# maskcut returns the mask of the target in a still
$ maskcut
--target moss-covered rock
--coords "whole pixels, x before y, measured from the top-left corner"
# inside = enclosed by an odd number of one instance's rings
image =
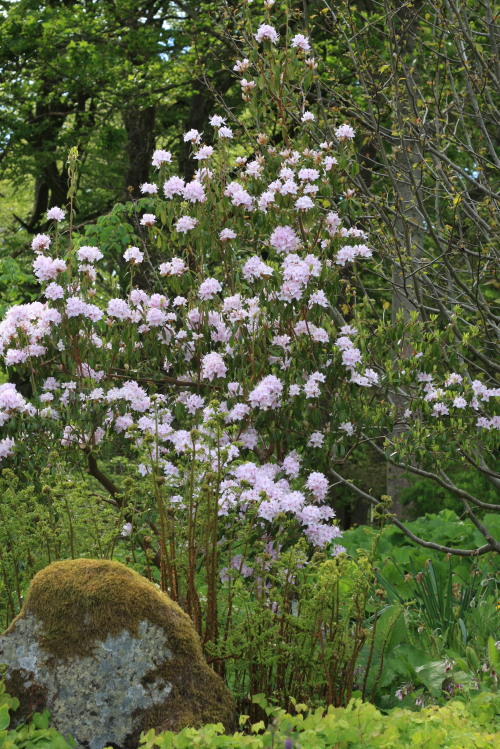
[[[234,717],[234,703],[222,680],[206,665],[198,637],[190,619],[180,608],[146,579],[119,563],[100,560],[79,559],[54,563],[37,574],[32,581],[23,610],[0,639],[0,663],[7,664],[6,687],[22,702],[17,717],[24,720],[33,709],[49,708],[55,727],[64,734],[72,734],[83,749],[100,749],[108,745],[128,749],[137,746],[140,731],[151,728],[179,731],[185,726],[219,722],[230,728]]]

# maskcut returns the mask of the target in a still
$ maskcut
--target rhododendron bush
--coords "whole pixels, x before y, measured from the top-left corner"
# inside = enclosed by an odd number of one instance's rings
[[[480,553],[500,546],[474,512],[478,509],[498,509],[456,487],[441,468],[447,457],[464,453],[481,466],[492,450],[500,422],[493,403],[499,394],[487,372],[470,371],[465,343],[456,339],[453,326],[460,325],[460,308],[451,320],[401,313],[394,322],[386,317],[385,290],[376,287],[388,258],[375,252],[368,236],[363,209],[351,190],[351,175],[356,172],[357,135],[348,122],[334,122],[332,139],[322,140],[313,98],[307,99],[316,65],[305,29],[278,34],[269,2],[264,24],[246,15],[242,22],[247,45],[233,68],[248,110],[240,123],[221,105],[201,131],[186,132],[197,170],[189,182],[177,175],[169,150],[157,149],[152,159],[154,181],[142,185],[143,198],[124,207],[135,234],[121,260],[128,273],[103,271],[103,250],[72,229],[77,152],[69,157],[71,186],[68,205],[49,209],[47,231],[33,238],[33,272],[40,285],[39,300],[10,308],[0,325],[0,350],[6,371],[31,384],[21,392],[11,381],[0,386],[1,458],[4,467],[47,466],[53,450],[75,470],[83,468],[107,490],[124,520],[124,538],[147,526],[147,541],[161,572],[161,586],[183,602],[201,629],[201,605],[195,584],[195,570],[206,565],[207,607],[216,607],[216,581],[252,577],[252,539],[264,538],[268,555],[304,536],[309,546],[336,556],[342,549],[331,503],[344,463],[359,444],[369,444],[387,459],[456,489],[465,510],[486,538]],[[136,490],[127,492],[105,462],[113,455],[126,455]],[[206,639],[216,638],[216,617],[214,613]],[[377,502],[366,486],[357,489],[368,501]],[[135,504],[134,493],[147,498],[140,508]]]

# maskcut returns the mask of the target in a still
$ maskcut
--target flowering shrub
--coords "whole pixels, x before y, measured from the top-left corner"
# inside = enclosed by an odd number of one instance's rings
[[[383,260],[373,255],[365,230],[354,221],[358,208],[348,184],[354,158],[354,129],[347,123],[337,123],[334,141],[319,142],[313,115],[301,101],[294,78],[312,73],[309,38],[300,33],[284,38],[267,22],[248,35],[248,56],[234,64],[235,73],[258,76],[257,82],[241,78],[243,96],[258,116],[261,105],[253,90],[268,85],[268,133],[246,131],[240,142],[222,114],[213,115],[204,133],[193,130],[184,135],[200,168],[189,183],[174,173],[170,152],[158,148],[152,157],[156,180],[141,187],[145,197],[130,207],[136,217],[136,241],[122,255],[129,269],[130,285],[105,292],[99,267],[104,253],[64,227],[68,209],[52,207],[47,214],[51,229],[33,239],[33,272],[43,288],[41,300],[9,309],[0,325],[0,352],[8,369],[31,381],[31,397],[23,396],[11,382],[0,386],[0,419],[7,433],[0,442],[0,459],[18,459],[36,443],[59,444],[90,459],[89,470],[99,479],[95,464],[100,453],[128,446],[137,453],[139,473],[161,477],[173,491],[187,486],[185,473],[175,463],[186,453],[217,475],[215,492],[220,513],[236,502],[244,515],[250,503],[258,503],[257,522],[263,527],[288,513],[316,546],[324,547],[339,536],[327,498],[329,480],[343,478],[330,467],[360,442],[367,441],[400,465],[412,460],[418,472],[448,483],[439,473],[439,464],[450,451],[449,429],[467,454],[490,450],[500,419],[491,405],[499,390],[468,374],[460,347],[449,350],[447,342],[452,327],[401,315],[394,323],[387,323],[364,288]],[[499,543],[486,535],[485,551]],[[73,181],[76,165],[74,153],[69,166]],[[281,137],[273,135],[273,122],[280,126]],[[220,416],[216,432],[207,424]],[[148,276],[146,290],[136,282]],[[290,63],[283,74],[280,60]],[[393,404],[396,393],[402,408]]]
[[[160,148],[153,153],[154,181],[142,185],[143,198],[119,209],[131,219],[133,236],[122,257],[128,272],[104,269],[104,251],[88,242],[98,229],[79,236],[72,228],[77,153],[69,153],[70,206],[50,208],[47,232],[33,238],[33,272],[41,286],[40,300],[10,308],[0,324],[0,354],[8,372],[27,384],[22,391],[11,382],[0,385],[0,458],[4,465],[45,467],[50,449],[64,449],[73,468],[84,467],[107,491],[123,522],[123,537],[135,541],[160,571],[160,586],[185,605],[207,643],[218,640],[217,586],[222,565],[224,577],[253,568],[252,549],[257,537],[292,546],[304,535],[311,546],[336,556],[342,549],[331,503],[334,482],[347,482],[335,468],[360,444],[367,443],[389,461],[453,488],[486,541],[479,553],[500,547],[470,508],[499,509],[455,487],[441,466],[451,456],[480,462],[492,452],[500,421],[493,404],[499,392],[485,372],[480,377],[469,370],[466,341],[455,342],[454,328],[461,323],[458,307],[452,320],[402,313],[386,321],[384,294],[376,287],[385,259],[373,250],[350,180],[356,168],[355,131],[347,122],[334,122],[332,139],[322,139],[318,113],[307,98],[316,67],[307,35],[280,33],[271,22],[272,3],[267,3],[266,22],[255,29],[249,16],[244,21],[245,56],[233,65],[248,109],[244,123],[230,121],[231,112],[213,114],[203,133],[193,130],[183,135],[199,168],[188,182],[176,174],[170,152]],[[116,454],[134,458],[135,490],[100,467]],[[375,504],[377,499],[358,486],[359,494]],[[200,569],[206,588],[199,595]]]

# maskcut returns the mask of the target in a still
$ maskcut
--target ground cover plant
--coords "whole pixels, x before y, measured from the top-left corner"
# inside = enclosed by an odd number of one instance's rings
[[[34,300],[9,306],[0,324],[0,356],[6,379],[0,386],[0,576],[1,617],[6,627],[21,608],[27,584],[35,572],[55,560],[82,556],[120,560],[155,582],[192,617],[209,663],[226,681],[238,703],[244,737],[222,737],[214,727],[143,739],[146,745],[266,746],[278,742],[328,741],[348,715],[345,742],[356,742],[359,720],[374,747],[388,740],[443,741],[448,720],[450,746],[461,746],[466,718],[478,746],[491,739],[497,702],[500,527],[498,519],[498,367],[495,361],[498,310],[491,289],[497,282],[492,243],[478,251],[476,227],[495,235],[495,186],[486,167],[471,157],[470,130],[462,151],[443,136],[440,157],[452,159],[453,208],[441,209],[442,195],[433,196],[429,174],[401,183],[401,173],[418,175],[419,162],[405,128],[411,114],[401,104],[399,130],[393,129],[381,145],[394,192],[364,190],[366,149],[372,145],[368,123],[352,126],[368,93],[360,86],[358,108],[325,107],[326,75],[314,50],[326,44],[318,22],[292,7],[266,2],[263,7],[224,8],[231,19],[218,33],[235,58],[224,62],[240,103],[234,108],[212,88],[214,110],[171,151],[163,141],[151,154],[151,177],[140,185],[141,196],[118,204],[92,224],[78,225],[81,151],[71,147],[65,161],[69,189],[66,202],[50,206],[43,229],[31,240]],[[370,507],[373,528],[342,532],[334,516],[339,493],[349,491]],[[388,465],[387,494],[375,492],[369,470],[353,476],[345,474],[354,456]],[[406,523],[392,505],[405,491],[416,515],[442,495],[453,508]],[[397,12],[376,18],[375,27],[390,17],[390,39],[402,23],[413,31],[422,19]],[[191,174],[178,172],[175,155],[189,149]],[[477,167],[480,188],[471,199],[466,182]],[[339,18],[325,4],[316,17],[337,25]],[[397,710],[429,707],[431,721]],[[395,51],[404,68],[415,46]],[[390,66],[383,48],[378,70]],[[407,485],[406,472],[425,484]],[[442,245],[448,236],[452,267]],[[430,226],[439,213],[439,232]]]
[[[412,712],[399,708],[387,716],[382,714],[373,706],[360,700],[352,700],[346,708],[329,708],[326,714],[321,708],[315,711],[308,711],[306,706],[297,703],[292,714],[267,705],[259,694],[254,698],[262,705],[272,726],[266,732],[263,720],[249,726],[249,732],[240,731],[231,735],[224,735],[222,724],[208,725],[200,729],[187,728],[176,734],[169,732],[158,735],[152,730],[143,735],[139,746],[148,749],[184,749],[195,746],[205,749],[221,749],[225,747],[257,749],[275,747],[314,749],[319,748],[329,749],[333,746],[345,749],[370,746],[386,749],[397,744],[413,744],[431,749],[445,745],[453,749],[466,749],[471,746],[494,748],[500,746],[498,734],[499,722],[498,695],[483,694],[467,702],[452,700],[443,708],[426,708],[419,712]],[[15,711],[15,700],[3,692],[1,707],[6,709],[1,712],[0,745],[6,749],[31,749],[36,746],[54,749],[71,749],[74,745],[70,736],[65,738],[49,727],[49,715],[36,713],[31,723],[14,730],[8,729],[10,711]],[[248,716],[242,716],[239,726],[243,729],[248,721]]]

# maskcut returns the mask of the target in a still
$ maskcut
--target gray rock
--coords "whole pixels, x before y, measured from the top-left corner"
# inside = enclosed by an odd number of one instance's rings
[[[0,639],[0,662],[7,665],[6,682],[8,691],[20,700],[19,721],[24,720],[31,712],[48,708],[52,715],[52,724],[64,735],[73,735],[81,749],[102,749],[110,744],[121,749],[136,748],[141,731],[150,728],[180,730],[187,725],[201,725],[208,722],[222,722],[230,728],[234,714],[233,701],[221,680],[207,665],[203,658],[199,641],[190,620],[179,607],[146,580],[119,563],[89,560],[72,560],[51,565],[33,578],[23,611]]]

